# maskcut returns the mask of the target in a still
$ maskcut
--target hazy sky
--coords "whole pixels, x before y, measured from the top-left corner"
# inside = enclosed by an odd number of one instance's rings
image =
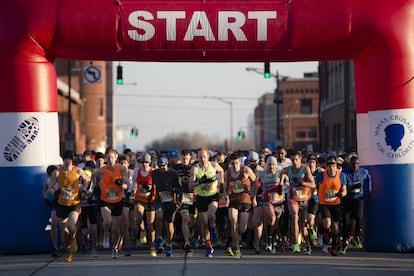
[[[257,104],[257,99],[267,92],[273,92],[276,86],[276,78],[265,79],[262,74],[247,71],[246,67],[255,68],[263,72],[264,63],[174,63],[122,62],[124,79],[124,85],[115,85],[114,91],[115,103],[115,120],[116,130],[115,140],[118,150],[123,144],[134,150],[144,150],[146,145],[156,139],[160,139],[171,133],[179,133],[184,131],[190,133],[199,132],[210,137],[218,136],[222,140],[230,137],[230,107],[233,106],[233,137],[235,138],[238,130],[247,128],[249,114],[253,116],[254,109]],[[271,63],[270,70],[272,74],[276,74],[276,69],[281,76],[302,77],[304,72],[316,72],[318,63],[314,62],[279,63],[280,62]],[[137,138],[129,138],[129,132],[132,126],[139,128],[139,134]],[[214,98],[218,96],[221,100]]]

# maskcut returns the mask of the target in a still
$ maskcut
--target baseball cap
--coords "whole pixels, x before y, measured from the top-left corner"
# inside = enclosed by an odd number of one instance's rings
[[[157,165],[162,166],[162,165],[166,165],[168,164],[168,160],[167,157],[163,156],[159,157],[158,157],[157,161]]]
[[[140,157],[139,162],[142,163],[149,162],[147,163],[151,162],[151,155],[149,153],[145,153]]]
[[[248,161],[257,161],[259,160],[259,156],[257,152],[253,151],[250,151],[248,157]]]

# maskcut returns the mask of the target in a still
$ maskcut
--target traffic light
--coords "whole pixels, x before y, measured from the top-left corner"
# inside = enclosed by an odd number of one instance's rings
[[[122,65],[119,64],[117,67],[117,83],[118,85],[122,85],[123,83],[123,69]]]
[[[270,64],[269,62],[265,62],[264,65],[264,78],[266,78],[266,79],[271,77],[270,68]]]
[[[238,131],[237,136],[237,140],[241,141],[242,140],[245,138],[245,134],[244,131]]]
[[[130,137],[132,138],[136,138],[138,135],[138,129],[136,127],[132,127],[130,133]]]

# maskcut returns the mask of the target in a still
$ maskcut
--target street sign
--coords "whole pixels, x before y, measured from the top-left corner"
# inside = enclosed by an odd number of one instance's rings
[[[99,65],[95,66],[92,65],[88,66],[84,66],[83,69],[83,83],[88,84],[100,84],[101,82],[101,66]]]

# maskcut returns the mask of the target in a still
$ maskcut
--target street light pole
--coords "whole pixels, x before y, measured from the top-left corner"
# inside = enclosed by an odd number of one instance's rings
[[[229,101],[224,99],[220,97],[212,96],[204,96],[205,98],[209,98],[218,100],[224,103],[229,105],[230,109],[230,129],[229,144],[229,148],[232,149],[233,139],[233,105],[232,101]]]
[[[281,93],[280,88],[280,83],[281,77],[283,80],[289,78],[286,76],[281,76],[278,71],[276,71],[276,75],[274,74],[270,74],[270,76],[275,78],[276,82],[276,87],[274,91],[274,101],[273,99],[274,104],[276,104],[276,141],[278,143],[280,143],[281,139],[280,122],[280,106],[283,102],[283,101],[280,97]],[[246,71],[250,72],[251,71],[264,75],[264,71],[263,69],[248,67],[247,66]]]

